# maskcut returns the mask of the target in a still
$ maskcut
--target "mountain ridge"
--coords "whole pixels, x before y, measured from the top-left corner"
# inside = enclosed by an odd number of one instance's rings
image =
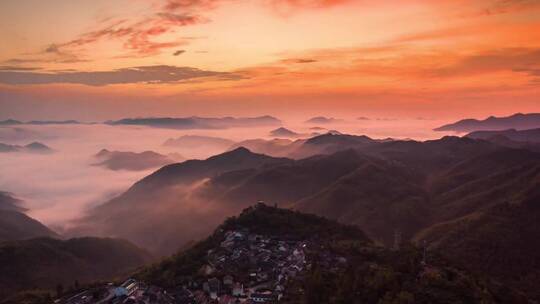
[[[155,127],[177,129],[224,129],[238,127],[268,126],[281,125],[280,119],[267,115],[266,116],[250,117],[241,117],[237,118],[233,117],[200,117],[196,116],[186,117],[180,117],[176,118],[172,117],[159,117],[137,118],[126,118],[118,120],[105,122],[105,124],[114,125],[138,125]]]
[[[112,170],[122,170],[139,171],[159,167],[179,161],[172,157],[152,151],[135,152],[121,151],[110,151],[106,149],[103,149],[93,156],[98,161],[91,165],[100,166]]]
[[[36,238],[27,240],[6,242],[0,243],[0,297],[5,298],[18,292],[29,289],[38,288],[53,290],[59,285],[70,286],[76,281],[83,284],[105,279],[111,279],[117,275],[124,275],[138,267],[151,261],[151,255],[124,240],[86,237],[66,240],[61,240],[49,238]]]
[[[272,252],[272,242],[293,244],[298,241],[301,245],[298,256],[305,256],[305,269],[300,269],[301,275],[291,276],[274,293],[283,293],[280,301],[284,303],[466,303],[527,303],[523,296],[514,290],[475,276],[454,266],[435,252],[430,253],[429,262],[419,249],[404,243],[398,248],[390,250],[375,246],[358,227],[344,225],[318,216],[272,207],[259,203],[245,209],[237,216],[228,218],[207,238],[195,244],[190,248],[137,273],[136,278],[167,289],[174,294],[176,286],[183,285],[197,293],[197,288],[192,282],[203,282],[228,275],[237,280],[250,276],[242,273],[242,268],[219,268],[220,262],[214,262],[217,268],[210,274],[205,274],[201,269],[206,269],[213,252],[222,252],[231,234],[247,235],[249,240],[254,235],[263,240],[268,239],[269,246],[264,246],[265,250]],[[224,265],[229,265],[227,251],[219,254],[225,260]],[[257,249],[256,241],[247,241],[253,244],[246,248]],[[243,244],[239,241],[232,243],[232,249]],[[245,281],[246,288],[257,284]],[[264,267],[256,271],[264,273]],[[205,299],[201,294],[197,299]],[[237,265],[242,262],[230,262]]]
[[[27,239],[31,238],[48,236],[49,237],[59,237],[56,233],[38,221],[25,214],[26,209],[20,206],[22,201],[14,197],[9,193],[0,191],[0,242],[5,241],[11,241]]]
[[[434,131],[449,131],[462,132],[485,131],[491,131],[511,129],[515,129],[520,130],[527,129],[540,128],[540,113],[529,113],[525,114],[517,113],[510,116],[500,117],[491,116],[483,120],[471,119],[464,119],[457,122],[445,125],[434,129]]]

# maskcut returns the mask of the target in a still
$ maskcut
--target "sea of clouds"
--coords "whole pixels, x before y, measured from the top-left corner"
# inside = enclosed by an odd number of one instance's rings
[[[142,171],[114,171],[95,165],[94,155],[102,149],[138,152],[149,150],[164,154],[178,153],[188,159],[196,158],[201,159],[223,152],[209,149],[203,146],[193,149],[182,149],[182,147],[167,147],[162,144],[169,138],[175,138],[185,135],[201,135],[225,138],[236,141],[257,138],[269,138],[268,134],[272,127],[257,127],[216,130],[176,130],[137,126],[113,126],[101,124],[82,124],[78,125],[43,125],[35,126],[25,125],[0,127],[0,142],[10,144],[27,144],[34,141],[40,141],[55,150],[52,154],[37,154],[20,152],[0,154],[0,190],[10,192],[24,201],[25,207],[29,209],[28,214],[60,232],[67,228],[83,215],[85,211],[110,199],[126,190],[135,182],[159,168]],[[374,138],[412,138],[421,140],[441,137],[443,134],[431,132],[432,128],[442,123],[438,121],[421,119],[401,120],[385,119],[353,119],[330,125],[320,125],[327,129],[340,131],[344,133],[369,135]],[[284,126],[299,133],[311,134],[313,125],[307,125],[300,121],[284,123]]]

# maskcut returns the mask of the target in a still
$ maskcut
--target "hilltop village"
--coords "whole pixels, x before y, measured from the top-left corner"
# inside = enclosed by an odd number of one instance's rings
[[[394,248],[390,249],[374,244],[361,230],[313,215],[258,204],[244,209],[239,216],[226,219],[212,234],[179,253],[132,272],[131,278],[121,281],[94,283],[61,294],[53,303],[60,304],[205,304],[312,303],[355,304],[372,303],[387,304],[404,303],[411,304],[484,303],[496,304],[507,303],[527,304],[531,302],[521,294],[496,282],[491,282],[453,265],[436,253],[400,241],[400,232],[396,231]],[[50,296],[42,301],[12,301],[5,304],[35,303],[48,304],[52,302]]]
[[[111,284],[91,290],[86,290],[72,297],[56,300],[57,304],[77,304],[98,303],[117,304],[121,303],[138,304],[160,303],[167,304],[216,303],[224,304],[243,303],[276,303],[282,300],[290,282],[301,278],[305,270],[311,267],[306,257],[306,250],[308,246],[313,246],[312,242],[300,241],[285,237],[266,236],[252,233],[247,229],[226,231],[220,246],[207,251],[206,263],[199,271],[198,275],[188,280],[187,284],[168,290],[159,287],[147,285],[143,282],[131,279],[118,286]],[[327,255],[328,265],[346,265],[345,258]]]

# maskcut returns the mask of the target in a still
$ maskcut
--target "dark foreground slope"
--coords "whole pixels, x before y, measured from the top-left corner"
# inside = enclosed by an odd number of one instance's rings
[[[27,239],[31,238],[48,236],[53,237],[57,236],[56,234],[38,221],[29,217],[25,214],[20,212],[7,210],[0,210],[0,241],[10,241]]]
[[[238,217],[229,218],[207,239],[196,244],[191,248],[140,272],[136,277],[149,283],[167,288],[172,291],[192,282],[207,280],[211,277],[231,275],[235,278],[240,278],[244,275],[240,269],[230,274],[226,267],[207,276],[200,271],[208,262],[210,253],[219,251],[229,231],[244,231],[274,240],[300,240],[305,254],[305,269],[296,276],[289,276],[283,294],[282,303],[527,303],[526,299],[511,289],[472,275],[451,265],[436,254],[430,252],[425,260],[421,252],[412,246],[406,245],[394,251],[375,246],[358,228],[344,225],[319,217],[259,204],[244,210]],[[274,250],[271,242],[265,248],[270,251]],[[192,291],[197,295],[196,286]]]
[[[0,242],[26,239],[45,236],[52,237],[56,236],[56,234],[40,222],[28,216],[24,213],[25,209],[20,206],[21,201],[15,198],[8,193],[0,191]]]
[[[285,236],[290,239],[308,239],[316,236],[327,240],[346,237],[364,243],[370,243],[369,239],[356,227],[342,225],[314,215],[303,214],[299,212],[267,206],[263,204],[258,204],[245,210],[237,217],[230,217],[222,224],[206,239],[196,243],[186,251],[182,251],[158,264],[141,271],[137,277],[150,283],[165,287],[174,287],[200,274],[199,270],[207,263],[207,256],[208,250],[218,248],[223,240],[226,231],[246,229],[255,234],[278,236]]]
[[[540,234],[540,180],[537,172],[536,187],[528,190],[522,194],[523,198],[517,198],[513,201],[508,201],[495,205],[487,210],[435,225],[418,234],[416,240],[427,240],[435,250],[441,250],[457,264],[466,267],[472,271],[490,276],[508,285],[526,292],[531,299],[540,299],[540,291],[538,287],[540,275],[540,245],[538,241]],[[535,169],[540,173],[540,168]]]
[[[527,240],[540,238],[535,219],[540,215],[537,207],[540,203],[534,189],[540,189],[540,154],[527,150],[506,148],[481,140],[467,138],[449,137],[423,142],[405,141],[372,142],[356,137],[327,137],[316,139],[326,142],[355,142],[348,150],[296,160],[278,159],[255,154],[244,149],[230,152],[205,161],[191,162],[166,167],[144,179],[119,198],[95,210],[97,221],[104,221],[109,233],[120,233],[127,238],[144,240],[151,250],[175,243],[177,248],[184,242],[205,236],[226,217],[235,214],[255,201],[262,200],[286,207],[327,217],[343,223],[356,225],[376,242],[391,246],[397,230],[404,240],[427,241],[429,246],[448,253],[449,258],[474,271],[491,275],[528,292],[535,292],[527,286],[537,286],[540,282],[536,274],[540,268],[535,245]],[[518,257],[522,265],[517,272],[508,265]],[[505,210],[506,206],[513,206],[507,214],[494,213],[494,210]],[[477,241],[490,239],[489,245]]]
[[[0,191],[0,209],[3,210],[20,211],[24,211],[24,208],[20,207],[21,200],[16,198],[10,193],[4,191]]]
[[[84,238],[72,239],[64,241],[48,238],[37,238],[28,240],[0,243],[0,298],[6,297],[22,290],[41,289],[49,289],[54,290],[59,284],[65,286],[72,286],[76,281],[81,284],[104,279],[110,279],[115,276],[124,274],[133,269],[150,261],[150,255],[127,241],[115,239]]]

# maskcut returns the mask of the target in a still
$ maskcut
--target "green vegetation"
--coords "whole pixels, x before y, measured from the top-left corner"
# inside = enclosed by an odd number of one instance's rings
[[[363,232],[356,227],[347,225],[338,224],[334,221],[318,216],[280,208],[272,207],[262,204],[258,204],[244,210],[238,217],[233,217],[226,220],[224,224],[220,227],[223,230],[232,230],[244,228],[248,228],[251,232],[258,234],[283,236],[298,239],[306,239],[316,237],[326,240],[339,239],[355,239],[359,241],[370,242]]]
[[[259,204],[243,211],[240,216],[227,219],[210,237],[187,250],[138,273],[138,277],[152,284],[167,287],[176,287],[199,275],[198,271],[205,263],[206,254],[208,250],[218,247],[225,231],[248,228],[253,233],[278,236],[284,238],[307,240],[311,245],[307,248],[308,261],[312,264],[310,270],[303,276],[292,282],[284,298],[284,303],[377,303],[381,304],[432,303],[527,303],[525,299],[514,291],[457,268],[435,253],[428,253],[428,264],[423,264],[423,253],[412,245],[405,245],[399,250],[393,251],[375,245],[356,227],[348,226],[316,216]],[[336,267],[325,258],[326,253],[346,259],[346,266]]]
[[[288,294],[288,303],[341,303],[345,304],[362,303],[394,304],[431,303],[527,303],[526,299],[514,291],[486,281],[454,267],[437,256],[431,256],[428,265],[422,265],[422,253],[414,247],[409,245],[397,251],[392,251],[375,247],[335,245],[329,249],[335,254],[339,254],[347,258],[348,262],[347,268],[333,272],[328,267],[317,264],[317,252],[313,252],[314,263],[312,268],[306,275],[303,281],[299,282]]]
[[[174,287],[183,283],[192,276],[196,276],[198,272],[205,263],[208,250],[218,247],[223,239],[223,233],[228,230],[247,228],[253,233],[286,237],[298,239],[306,239],[315,237],[327,241],[336,241],[342,238],[347,239],[351,238],[366,243],[370,242],[365,235],[356,227],[338,224],[335,222],[318,216],[305,214],[289,210],[270,207],[263,204],[259,204],[246,209],[237,217],[228,218],[222,225],[218,227],[212,235],[185,251],[164,260],[160,263],[147,268],[137,274],[138,278],[155,285],[166,287]]]

